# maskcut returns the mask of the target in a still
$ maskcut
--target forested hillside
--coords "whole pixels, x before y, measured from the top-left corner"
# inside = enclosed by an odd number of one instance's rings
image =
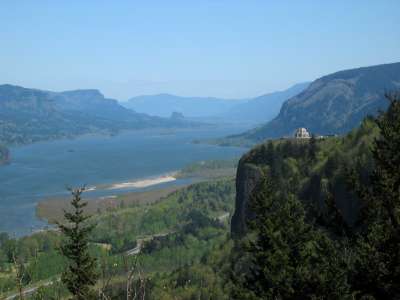
[[[293,194],[306,204],[312,204],[317,209],[324,207],[324,199],[331,194],[337,201],[337,205],[343,211],[345,219],[354,223],[358,210],[358,204],[353,194],[347,191],[346,172],[354,167],[363,177],[372,170],[372,157],[370,149],[374,138],[378,136],[378,129],[373,120],[367,117],[360,127],[343,137],[331,137],[320,139],[284,139],[266,142],[254,148],[240,159],[236,182],[237,193],[235,214],[232,221],[232,229],[234,233],[239,233],[245,230],[248,217],[248,203],[253,190],[261,178],[268,175],[277,193],[283,197]]]
[[[241,159],[236,180],[237,192],[235,214],[232,223],[233,239],[228,238],[225,242],[206,255],[200,263],[183,267],[174,272],[158,277],[150,291],[151,299],[241,299],[397,299],[400,294],[398,275],[399,266],[398,253],[400,242],[398,229],[400,202],[398,187],[399,178],[400,116],[400,97],[391,95],[389,111],[377,119],[367,118],[360,127],[344,137],[335,137],[319,140],[281,140],[261,145],[251,151]]]
[[[375,119],[366,119],[360,128],[341,138],[314,139],[301,141],[293,140],[270,142],[250,151],[240,162],[237,180],[237,193],[235,213],[232,223],[232,231],[236,237],[236,242],[231,254],[232,267],[230,271],[232,283],[230,293],[234,299],[323,299],[327,297],[334,299],[368,299],[397,299],[400,295],[398,254],[400,243],[399,226],[400,196],[398,186],[400,175],[398,150],[400,146],[400,96],[393,94],[388,96],[389,110]]]
[[[308,283],[310,289],[321,279],[326,283],[319,285],[321,295],[336,294],[332,299],[348,299],[346,295],[341,294],[343,271],[326,258],[332,255],[340,255],[337,248],[326,239],[314,228],[320,228],[326,231],[336,232],[344,224],[332,222],[332,207],[336,207],[344,214],[349,226],[354,226],[360,207],[360,202],[348,186],[347,172],[353,165],[363,178],[372,170],[373,160],[370,148],[379,131],[373,119],[366,119],[361,127],[343,138],[330,138],[322,140],[279,140],[259,145],[240,159],[236,181],[236,198],[235,211],[231,224],[232,234],[204,256],[200,263],[184,266],[173,272],[157,275],[152,283],[148,299],[211,299],[219,300],[227,299],[297,299],[296,295],[303,299],[312,299],[313,294],[300,290],[292,280],[296,280],[301,284]],[[277,244],[270,243],[267,235],[263,236],[267,245],[255,244],[258,230],[270,224],[274,226],[268,233],[278,235],[271,240]],[[279,210],[263,211],[253,204],[256,198],[262,203],[273,205],[269,200],[270,195],[274,195],[274,209]],[[274,290],[274,286],[288,290],[288,294],[258,294],[259,290]],[[317,268],[318,259],[333,266],[327,273]],[[297,251],[304,251],[302,265],[287,265],[299,255]],[[315,256],[316,261],[307,260],[307,255],[315,255],[314,243],[320,248],[319,257]],[[253,272],[260,272],[258,267],[266,272],[261,278],[253,277]],[[303,230],[310,231],[309,235],[295,239]],[[260,220],[256,225],[252,223],[256,214],[260,214]],[[335,199],[335,205],[327,207],[328,199]],[[306,243],[305,248],[294,248],[297,243]],[[271,251],[262,253],[263,246]],[[299,273],[295,279],[291,272]],[[311,272],[314,267],[319,275]],[[294,253],[286,255],[292,248]],[[352,266],[342,265],[350,270]],[[344,264],[344,259],[337,262]],[[284,207],[289,211],[281,211]]]
[[[399,248],[398,230],[396,226],[398,220],[399,198],[398,189],[395,183],[399,177],[397,148],[400,144],[400,98],[392,102],[389,112],[376,120],[368,117],[360,127],[343,137],[334,137],[316,140],[280,140],[263,144],[253,149],[241,159],[236,180],[237,193],[234,217],[232,221],[232,236],[204,256],[201,262],[183,267],[169,274],[164,274],[154,278],[149,294],[149,299],[322,299],[397,299],[399,294],[397,253]],[[384,207],[389,204],[396,212]],[[386,165],[386,161],[391,161],[393,165]],[[393,222],[387,220],[393,217]]]
[[[319,140],[279,140],[258,146],[241,159],[236,180],[237,191],[235,213],[232,223],[233,239],[227,238],[225,242],[202,258],[201,263],[186,266],[157,278],[150,291],[151,299],[252,299],[398,299],[400,294],[398,249],[400,244],[398,224],[400,204],[398,185],[400,175],[398,151],[400,144],[400,97],[391,95],[389,111],[377,119],[367,118],[361,126],[344,137],[335,137]]]

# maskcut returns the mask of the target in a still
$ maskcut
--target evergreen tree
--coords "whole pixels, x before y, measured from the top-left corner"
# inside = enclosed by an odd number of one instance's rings
[[[256,236],[248,242],[241,245],[238,256],[246,257],[248,261],[244,262],[239,260],[234,261],[233,288],[232,295],[234,299],[301,299],[322,298],[329,294],[332,299],[345,299],[349,294],[346,273],[346,266],[343,259],[339,257],[337,248],[325,234],[306,222],[305,212],[302,203],[291,194],[285,199],[279,199],[274,196],[274,192],[268,179],[263,179],[251,199],[251,208],[254,213],[254,217],[249,223],[249,227]],[[238,265],[245,266],[240,269]]]
[[[88,242],[88,236],[93,229],[93,225],[88,225],[87,221],[89,217],[84,214],[83,209],[87,204],[86,202],[82,202],[81,196],[85,188],[71,190],[72,196],[71,204],[73,208],[73,212],[65,212],[66,224],[58,224],[58,225],[66,240],[61,247],[61,252],[69,261],[67,268],[62,275],[62,281],[66,286],[73,296],[73,300],[85,300],[94,298],[94,294],[90,287],[96,283],[97,275],[95,270],[96,266],[96,260],[89,255]]]
[[[368,188],[358,189],[364,204],[362,223],[364,227],[363,234],[358,241],[358,257],[355,268],[354,287],[362,293],[381,299],[400,299],[400,293],[400,96],[394,94],[386,96],[390,103],[388,110],[375,120],[380,130],[380,137],[375,140],[373,154],[375,165]]]
[[[316,157],[318,149],[317,140],[314,133],[313,135],[312,133],[309,144],[308,155],[311,161],[317,160],[315,159],[318,157]]]

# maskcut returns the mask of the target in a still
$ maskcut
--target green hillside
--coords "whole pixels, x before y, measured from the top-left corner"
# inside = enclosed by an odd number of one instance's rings
[[[233,231],[241,232],[246,226],[246,214],[248,202],[252,189],[256,187],[258,179],[269,174],[276,191],[286,197],[289,194],[294,194],[303,201],[321,208],[328,193],[332,193],[349,221],[353,221],[357,213],[357,203],[353,196],[346,191],[346,172],[352,168],[357,168],[358,172],[365,174],[369,173],[372,167],[372,159],[370,150],[373,140],[378,134],[378,130],[372,119],[366,119],[360,127],[343,137],[331,137],[312,140],[292,139],[285,139],[266,142],[257,146],[243,156],[239,163],[237,175],[237,188],[236,209],[232,225]]]

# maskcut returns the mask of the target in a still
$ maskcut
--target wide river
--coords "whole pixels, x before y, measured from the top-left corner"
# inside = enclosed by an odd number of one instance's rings
[[[150,178],[178,170],[186,165],[196,161],[214,159],[225,159],[241,155],[246,149],[234,147],[221,147],[204,144],[193,144],[192,139],[205,139],[224,136],[240,132],[247,128],[240,126],[219,126],[211,129],[184,130],[174,131],[149,130],[125,132],[113,137],[103,136],[85,136],[74,139],[69,139],[38,143],[11,148],[12,162],[8,165],[0,167],[0,231],[6,231],[12,234],[21,235],[41,228],[46,224],[35,218],[35,207],[37,202],[46,198],[67,196],[66,186],[72,187],[84,185],[98,187],[96,191],[89,193],[93,196],[100,196],[127,192],[126,189],[101,191],[101,186]],[[183,183],[184,180],[179,180],[173,184]]]

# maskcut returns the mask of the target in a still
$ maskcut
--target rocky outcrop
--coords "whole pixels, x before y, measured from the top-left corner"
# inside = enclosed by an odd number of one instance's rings
[[[244,102],[248,100],[232,100],[209,97],[184,97],[168,94],[160,94],[156,95],[147,95],[134,97],[126,102],[122,103],[125,107],[132,109],[138,112],[145,113],[151,115],[163,117],[169,117],[174,112],[180,112],[189,118],[201,118],[213,116],[219,116],[235,106],[235,104]]]
[[[235,211],[232,218],[231,225],[231,231],[233,235],[242,235],[246,230],[246,226],[247,220],[251,214],[248,208],[249,200],[252,192],[263,175],[262,169],[256,165],[252,163],[248,162],[248,156],[246,155],[241,158],[237,169],[236,184],[236,190]]]
[[[0,145],[0,165],[7,164],[10,160],[10,154],[9,149],[5,147]]]
[[[175,120],[184,120],[185,118],[183,114],[179,112],[175,112],[175,111],[171,114],[170,119]]]

